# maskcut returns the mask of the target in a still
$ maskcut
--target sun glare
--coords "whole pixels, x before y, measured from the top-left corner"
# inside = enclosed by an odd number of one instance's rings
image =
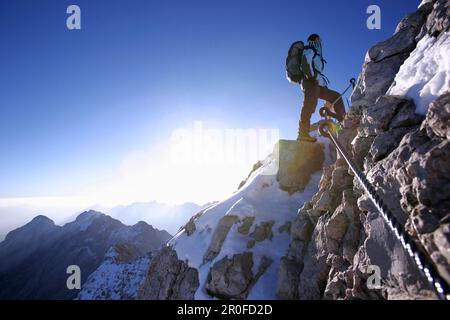
[[[203,129],[200,122],[196,122],[191,129],[183,129],[175,130],[170,138],[160,145],[149,150],[133,152],[125,157],[121,166],[116,174],[95,184],[88,186],[82,190],[81,194],[104,206],[125,205],[133,202],[155,200],[166,203],[175,204],[186,202],[195,202],[199,204],[222,199],[236,190],[241,180],[245,178],[255,162],[265,157],[271,152],[273,145],[278,140],[278,130],[239,129],[231,130],[213,128]]]

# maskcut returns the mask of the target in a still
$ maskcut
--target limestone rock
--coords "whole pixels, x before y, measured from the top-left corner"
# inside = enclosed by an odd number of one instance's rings
[[[431,5],[422,6],[422,7],[402,20],[397,27],[395,34],[390,38],[377,44],[368,50],[362,72],[358,78],[357,85],[351,97],[352,104],[357,105],[369,105],[374,102],[377,98],[385,94],[387,90],[390,86],[403,61],[407,58],[416,45],[416,39],[431,9]]]
[[[427,131],[427,135],[431,138],[435,135],[441,138],[445,139],[450,140],[450,94],[445,94],[437,100],[430,105],[424,123],[424,127]]]
[[[450,223],[445,223],[447,224],[443,224],[435,231],[434,232],[434,240],[436,244],[440,249],[440,250],[447,261],[450,261],[450,236],[449,238],[450,230]]]
[[[308,183],[311,175],[322,168],[324,160],[324,154],[323,145],[318,143],[302,142],[296,141],[280,140],[275,148],[275,158],[278,159],[278,168],[277,179],[282,189],[291,193],[298,191],[302,191]]]
[[[428,15],[426,23],[423,29],[431,36],[438,36],[442,32],[448,31],[450,27],[450,3],[446,0],[436,0],[435,4],[434,4],[432,12]]]
[[[112,247],[105,256],[105,259],[109,259],[116,263],[127,263],[137,258],[141,255],[142,255],[140,251],[137,247],[133,245],[128,243],[123,243],[125,244],[119,244]]]
[[[314,228],[314,226],[306,210],[300,210],[299,214],[293,222],[291,228],[291,241],[288,252],[287,258],[294,261],[298,263],[303,263],[303,258],[312,235]]]
[[[397,33],[406,28],[412,28],[416,30],[416,31],[421,29],[426,21],[428,16],[433,8],[433,3],[435,0],[429,1],[423,1],[422,4],[418,10],[414,12],[409,14],[403,19],[400,22],[397,26],[395,33]]]
[[[214,259],[219,253],[225,240],[232,225],[238,221],[238,217],[234,215],[225,215],[219,222],[213,234],[211,242],[207,251],[203,259],[204,262],[210,261]]]
[[[384,131],[388,130],[390,125],[391,121],[400,109],[404,107],[405,104],[409,104],[413,103],[409,100],[396,96],[383,95],[377,99],[376,103],[372,106],[367,108],[363,114],[361,122],[361,129],[363,129],[366,136],[371,135],[375,135]]]
[[[195,231],[196,230],[196,226],[194,221],[195,220],[191,218],[185,226],[184,228],[186,233],[188,236],[192,235]]]
[[[343,206],[339,206],[327,222],[325,228],[327,238],[327,242],[332,241],[340,242],[343,238],[347,230],[348,225],[349,221],[345,214]],[[328,249],[330,246],[328,243]]]
[[[366,62],[363,66],[363,71],[357,81],[357,85],[353,92],[351,100],[352,104],[359,105],[370,105],[379,97],[385,94],[391,85],[400,67],[409,54],[405,52],[390,57],[377,62],[371,61]]]
[[[244,253],[235,255],[230,259],[224,258],[214,264],[210,271],[206,285],[206,291],[210,294],[216,297],[226,299],[245,299],[253,277],[252,269],[253,265],[253,255],[250,251]]]
[[[291,221],[287,221],[287,222],[278,228],[278,232],[281,233],[285,232],[290,235],[291,233],[291,225],[292,225]]]
[[[327,258],[325,226],[328,217],[325,215],[320,217],[309,243],[303,262],[304,266],[299,278],[298,285],[298,299],[319,299],[322,297],[330,267],[326,262]]]
[[[141,288],[138,299],[149,300],[193,300],[195,293],[199,286],[199,279],[197,270],[188,266],[186,262],[179,260],[175,251],[169,247],[164,247],[153,259],[149,268],[146,280]]]
[[[241,181],[238,187],[238,190],[243,187],[252,174],[264,164],[260,161],[257,161],[253,166],[252,170],[250,172],[245,180]]]
[[[263,241],[267,239],[272,239],[273,235],[273,233],[272,228],[275,223],[275,221],[272,220],[268,221],[262,222],[256,226],[255,225],[255,229],[250,235],[254,240],[259,242]]]
[[[293,222],[291,228],[291,235],[292,239],[296,239],[304,241],[306,241],[310,240],[314,227],[310,220],[307,216],[304,211],[302,213],[301,210],[298,216]]]
[[[387,155],[391,153],[399,144],[404,135],[409,132],[418,128],[416,127],[410,128],[406,127],[406,128],[400,127],[402,128],[396,128],[380,134],[376,136],[371,145],[369,151],[371,158],[371,163],[378,161],[382,159]]]
[[[244,218],[243,217],[242,223],[238,228],[238,232],[244,235],[246,235],[248,234],[251,227],[255,218],[254,216],[249,216]]]
[[[402,128],[409,127],[421,124],[425,117],[416,113],[416,107],[412,100],[404,99],[400,105],[398,109],[396,109],[396,114],[392,118],[389,124],[389,129]]]
[[[211,295],[218,298],[227,299],[245,299],[259,279],[271,265],[273,261],[265,256],[262,257],[255,275],[253,272],[253,252],[245,252],[243,253],[234,255],[231,259],[225,257],[214,264],[209,273],[205,289]]]
[[[298,263],[285,257],[283,257],[280,262],[280,268],[278,276],[277,289],[277,297],[284,300],[289,299],[298,299],[298,283],[301,271],[301,264]]]

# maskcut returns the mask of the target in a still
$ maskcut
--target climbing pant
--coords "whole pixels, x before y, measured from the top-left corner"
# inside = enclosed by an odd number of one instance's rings
[[[345,108],[341,97],[339,93],[335,91],[328,89],[327,87],[319,86],[316,80],[304,80],[302,84],[304,95],[304,101],[303,106],[301,111],[301,115],[299,125],[299,133],[309,133],[310,127],[310,120],[312,115],[315,111],[319,98],[327,101],[331,103],[335,102],[334,107],[335,113],[337,113],[339,117],[338,121],[342,121],[345,114]]]

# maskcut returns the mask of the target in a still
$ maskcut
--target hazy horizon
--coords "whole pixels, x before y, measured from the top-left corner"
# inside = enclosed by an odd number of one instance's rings
[[[132,225],[136,223],[128,223],[127,219],[111,215],[114,210],[124,208],[126,209],[135,205],[140,205],[155,204],[169,208],[181,208],[187,205],[194,205],[200,208],[211,203],[204,203],[200,204],[191,202],[176,204],[169,204],[156,201],[141,202],[137,202],[110,207],[95,205],[83,207],[74,202],[72,205],[60,206],[56,205],[51,207],[47,207],[39,204],[31,205],[29,199],[22,204],[18,204],[7,206],[0,206],[0,217],[2,217],[0,228],[0,242],[4,240],[5,236],[11,231],[28,223],[35,217],[39,215],[45,216],[54,221],[56,225],[61,225],[74,221],[77,216],[85,211],[92,210],[106,214],[118,220],[127,225]],[[162,221],[158,223],[150,223],[147,218],[142,220],[157,228],[167,230],[160,225],[167,225],[167,223],[161,219],[161,212],[155,212],[156,218]]]

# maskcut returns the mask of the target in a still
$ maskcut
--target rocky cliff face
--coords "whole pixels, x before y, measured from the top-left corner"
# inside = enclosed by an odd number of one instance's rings
[[[391,38],[374,46],[368,51],[362,71],[351,99],[352,105],[347,115],[339,138],[399,220],[433,260],[442,275],[450,282],[450,170],[449,165],[450,145],[449,136],[450,98],[447,66],[442,81],[437,65],[434,71],[429,52],[444,52],[450,57],[448,42],[450,4],[444,0],[425,2],[419,9],[402,20]],[[436,298],[422,279],[396,239],[390,232],[343,160],[338,158],[336,162],[324,169],[318,193],[300,209],[291,229],[291,241],[288,253],[282,260],[277,292],[279,299],[430,299]],[[368,289],[367,280],[373,273],[373,266],[378,266],[381,273],[381,283],[379,287]],[[422,74],[420,79],[405,84],[408,72],[428,69],[432,69],[431,75]],[[426,95],[431,96],[432,104],[424,104]],[[403,89],[403,95],[394,95]]]
[[[190,300],[194,298],[195,293],[199,286],[198,272],[195,268],[189,267],[187,263],[178,259],[177,254],[172,248],[166,247],[161,250],[153,260],[147,272],[145,281],[140,288],[138,299],[157,300]]]

